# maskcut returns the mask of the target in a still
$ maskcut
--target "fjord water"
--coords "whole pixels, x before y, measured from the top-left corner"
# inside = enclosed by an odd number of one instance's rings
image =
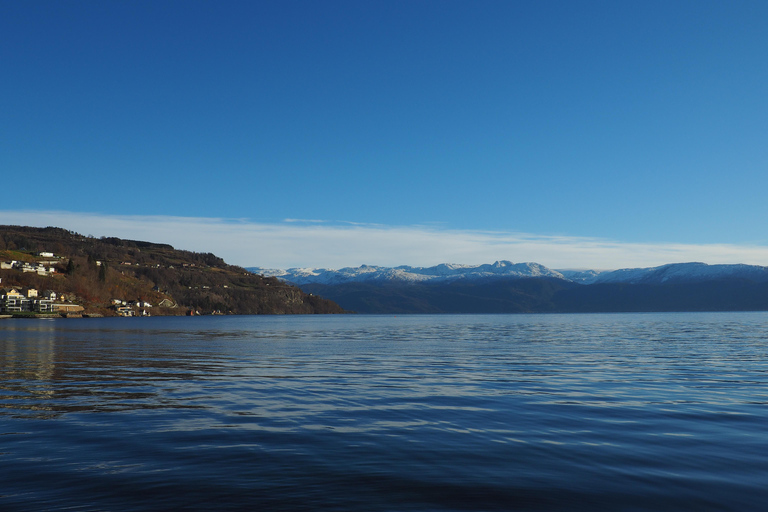
[[[762,313],[445,316],[321,316],[31,320],[0,320],[0,509],[8,511],[273,510],[461,511],[465,510],[758,510],[768,502],[768,314]]]

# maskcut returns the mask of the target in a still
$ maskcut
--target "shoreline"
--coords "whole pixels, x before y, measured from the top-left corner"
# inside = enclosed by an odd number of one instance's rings
[[[96,313],[91,314],[85,313],[86,314],[74,313],[49,313],[23,314],[16,313],[14,314],[4,314],[0,315],[0,320],[7,319],[45,319],[68,318],[104,318],[104,315]]]

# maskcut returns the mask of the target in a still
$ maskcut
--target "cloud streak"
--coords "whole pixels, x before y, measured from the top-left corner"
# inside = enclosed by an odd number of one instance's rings
[[[537,235],[524,233],[441,229],[430,226],[389,226],[292,220],[279,223],[263,223],[235,219],[159,216],[127,216],[57,211],[0,211],[0,224],[60,227],[95,237],[108,236],[172,244],[176,248],[202,252],[211,252],[236,265],[281,268],[305,266],[335,268],[365,264],[391,266],[399,265],[428,266],[446,262],[476,264],[487,263],[502,259],[518,262],[534,261],[552,268],[591,268],[606,269],[655,266],[667,263],[694,261],[709,263],[744,263],[765,265],[768,261],[768,247],[751,245],[707,244],[632,243],[595,238]]]

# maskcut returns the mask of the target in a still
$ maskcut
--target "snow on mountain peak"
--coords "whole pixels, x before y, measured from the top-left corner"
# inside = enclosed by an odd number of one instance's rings
[[[760,282],[768,282],[768,267],[742,264],[720,264],[710,265],[699,262],[692,262],[688,263],[676,263],[663,265],[658,267],[625,269],[602,273],[595,277],[594,283],[610,283],[621,282],[633,284],[644,283],[659,283],[729,279],[741,279]]]
[[[544,277],[563,279],[582,284],[606,283],[655,284],[726,279],[741,279],[756,282],[768,282],[768,267],[740,264],[727,265],[723,264],[711,265],[699,262],[669,264],[648,268],[630,268],[611,271],[587,270],[553,270],[537,263],[515,263],[505,260],[500,260],[490,264],[471,265],[443,263],[432,267],[414,267],[403,265],[396,267],[382,267],[371,265],[362,265],[358,267],[346,267],[338,270],[322,268],[302,268],[278,269],[250,268],[251,272],[274,277],[300,285],[312,283],[335,284],[350,282],[384,282],[389,281],[412,282],[448,282],[462,279],[473,280],[508,278]]]
[[[409,282],[426,282],[451,281],[461,279],[516,278],[535,277],[548,277],[564,279],[563,275],[536,263],[520,263],[516,264],[506,260],[500,260],[492,264],[470,265],[444,263],[431,267],[413,267],[405,265],[392,268],[367,265],[356,267],[346,267],[338,270],[306,268],[276,269],[264,269],[256,267],[248,270],[267,276],[273,276],[299,285],[311,283],[332,284],[360,281],[386,281],[393,280]]]

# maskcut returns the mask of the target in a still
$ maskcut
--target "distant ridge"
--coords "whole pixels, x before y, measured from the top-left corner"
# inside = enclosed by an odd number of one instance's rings
[[[385,267],[365,265],[358,267],[346,267],[338,270],[319,268],[268,269],[257,267],[251,267],[246,270],[268,277],[275,277],[298,285],[311,283],[330,284],[337,284],[351,282],[384,282],[388,281],[421,282],[449,282],[459,280],[479,280],[501,278],[547,277],[565,279],[562,274],[537,263],[514,263],[504,260],[489,264],[474,265],[452,264],[442,264],[431,267],[413,267],[405,265],[394,267]]]
[[[347,267],[336,270],[324,268],[304,268],[272,269],[257,267],[246,268],[251,272],[269,277],[274,277],[299,285],[314,283],[319,284],[338,284],[352,282],[386,282],[390,281],[417,282],[450,282],[460,280],[477,280],[542,277],[560,279],[581,284],[612,283],[649,284],[671,282],[688,282],[725,279],[739,279],[754,282],[768,282],[768,267],[742,264],[722,264],[710,265],[698,262],[666,264],[658,267],[621,269],[612,271],[598,270],[553,270],[537,263],[513,263],[504,259],[491,264],[470,265],[446,263],[430,267],[413,267],[405,265],[394,267],[371,266]]]
[[[635,284],[642,283],[689,282],[726,279],[738,279],[753,282],[768,282],[768,267],[763,266],[740,264],[725,264],[709,265],[704,263],[694,262],[662,265],[658,267],[648,268],[622,269],[598,274],[587,283],[616,283],[620,282]]]
[[[536,263],[514,263],[502,260],[491,264],[473,265],[443,264],[432,267],[381,267],[364,265],[336,270],[311,268],[271,269],[253,267],[248,270],[295,284],[305,291],[334,301],[345,309],[362,313],[486,313],[565,312],[702,311],[723,311],[768,310],[768,267],[741,264],[725,265],[709,265],[697,262],[668,264],[656,267],[608,271],[594,270],[553,270]]]

